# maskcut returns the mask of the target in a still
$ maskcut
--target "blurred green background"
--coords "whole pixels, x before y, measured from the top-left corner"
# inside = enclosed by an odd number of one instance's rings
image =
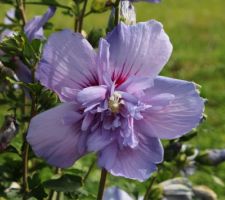
[[[224,12],[225,4],[225,0],[162,0],[161,4],[151,4],[142,2],[135,4],[138,21],[146,21],[150,19],[155,19],[161,21],[170,38],[174,48],[172,57],[161,74],[172,77],[196,82],[202,86],[201,92],[202,96],[208,99],[206,106],[207,121],[200,125],[198,129],[198,136],[191,141],[193,145],[200,149],[217,148],[225,148],[225,16]],[[217,193],[220,200],[225,200],[225,163],[221,165],[213,168],[207,168],[207,173],[199,171],[194,175],[190,179],[196,184],[203,184],[208,186],[213,189]],[[84,25],[84,29],[87,33],[93,28],[105,28],[109,17],[109,12],[101,14],[92,14],[85,18]],[[62,15],[62,9],[58,9],[56,14],[51,21],[54,23],[55,30],[59,29],[68,28],[73,29],[74,19],[71,17]],[[35,15],[40,15],[46,10],[46,6],[27,6],[26,11],[29,18]],[[0,19],[2,22],[5,12],[10,6],[0,4]],[[0,123],[2,118],[6,111],[4,108],[0,108]],[[67,5],[68,1],[65,0],[60,2]]]

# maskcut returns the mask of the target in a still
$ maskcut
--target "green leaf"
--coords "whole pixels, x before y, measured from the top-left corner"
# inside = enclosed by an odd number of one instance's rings
[[[20,134],[17,134],[15,138],[11,141],[11,147],[15,149],[17,151],[14,153],[18,153],[16,154],[21,155],[21,151],[22,145],[23,143],[22,138]]]
[[[40,174],[36,173],[32,175],[34,176],[31,177],[30,176],[28,180],[30,189],[32,189],[38,186],[41,182],[39,176],[39,175]]]
[[[160,200],[163,199],[163,188],[159,186],[153,186],[149,197],[150,200],[152,199],[156,200]]]
[[[17,55],[21,55],[21,53],[23,49],[25,43],[24,34],[21,32],[15,32],[13,36],[8,37],[4,37],[3,41],[0,44],[0,49],[6,53],[7,54],[12,56]]]
[[[37,94],[38,98],[38,111],[40,112],[51,108],[57,105],[58,103],[58,99],[57,95],[53,92],[49,90],[42,90],[41,92]]]
[[[96,198],[95,194],[92,194],[83,188],[79,188],[76,192],[68,192],[64,193],[65,197],[64,195],[65,198],[63,199],[73,200],[77,199],[79,200],[83,199],[81,200],[96,200]]]
[[[48,196],[44,189],[45,188],[41,185],[40,185],[36,187],[29,193],[29,196],[31,197],[35,197],[35,199],[43,199],[47,197]],[[30,197],[29,199],[30,200]]]
[[[23,86],[27,88],[32,92],[37,95],[40,94],[43,88],[43,86],[42,86],[38,83],[28,83],[30,84],[23,83]]]
[[[0,61],[4,63],[7,63],[11,61],[11,57],[10,57],[6,55],[2,55],[4,56],[0,56]]]
[[[68,174],[64,174],[66,175],[63,175],[59,178],[58,179],[54,179],[46,181],[43,183],[44,187],[50,189],[54,190],[58,192],[73,192],[75,191],[82,186],[82,177],[74,175]]]
[[[188,141],[197,136],[197,131],[194,131],[190,133],[181,137],[180,139],[179,137],[179,142],[184,142]]]

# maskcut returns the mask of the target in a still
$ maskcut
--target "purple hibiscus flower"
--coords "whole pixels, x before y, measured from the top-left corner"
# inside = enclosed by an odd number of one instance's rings
[[[100,39],[98,53],[93,49],[86,39],[79,34],[66,30],[53,34],[46,43],[41,61],[36,73],[36,78],[45,86],[56,92],[64,103],[54,108],[44,112],[34,117],[30,124],[27,139],[37,156],[43,157],[48,163],[60,167],[69,167],[78,159],[89,152],[98,152],[98,164],[116,176],[121,176],[142,181],[148,178],[152,172],[156,170],[156,164],[163,161],[163,148],[160,141],[161,138],[173,139],[181,136],[197,126],[201,118],[204,107],[204,101],[199,95],[194,83],[165,77],[157,76],[170,57],[172,50],[172,45],[162,26],[159,22],[152,20],[147,22],[129,26],[121,23],[104,39]]]
[[[36,16],[29,21],[27,23],[24,28],[24,31],[28,39],[31,41],[34,39],[44,39],[43,28],[44,24],[53,16],[56,10],[56,7],[50,6],[47,11],[43,16]],[[31,82],[31,73],[29,69],[18,57],[13,57],[13,61],[16,67],[15,68],[15,72],[19,80],[20,80],[27,83]],[[11,19],[15,19],[15,9],[10,9],[7,13],[8,18],[7,16],[4,20],[4,23],[9,25],[13,23]],[[8,37],[13,36],[14,33],[15,32],[9,29],[5,29],[0,36],[0,43],[6,36]],[[5,54],[1,50],[0,55],[0,56]]]

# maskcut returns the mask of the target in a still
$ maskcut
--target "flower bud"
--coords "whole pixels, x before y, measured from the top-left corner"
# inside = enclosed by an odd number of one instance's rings
[[[130,25],[136,24],[136,15],[134,6],[132,5],[130,1],[124,0],[126,1],[121,1],[119,7],[120,5],[120,14],[119,18],[121,22],[122,20],[125,24]]]
[[[184,178],[174,178],[160,183],[160,185],[163,189],[163,194],[164,198],[162,199],[167,200],[173,199],[176,200],[181,200],[179,199],[186,200],[191,200],[193,199],[193,195],[192,188],[191,184],[188,179]]]
[[[210,150],[207,150],[202,154],[197,157],[196,160],[198,162],[205,165],[209,165],[212,166],[217,165],[225,161],[225,149],[214,149]]]
[[[217,200],[217,196],[216,193],[206,186],[202,185],[203,186],[195,186],[193,189],[195,196],[196,197],[199,199],[210,200]]]
[[[125,1],[120,1],[119,6],[119,22],[122,22],[128,25],[132,25],[136,24],[136,16],[135,9],[131,2],[127,0],[123,0]],[[109,18],[107,29],[107,31],[111,31],[113,28],[115,24],[115,10],[113,6],[110,17]]]
[[[14,118],[10,116],[6,116],[5,119],[5,121],[0,130],[0,152],[6,149],[11,141],[15,136],[18,131],[18,125],[15,119],[16,118]]]

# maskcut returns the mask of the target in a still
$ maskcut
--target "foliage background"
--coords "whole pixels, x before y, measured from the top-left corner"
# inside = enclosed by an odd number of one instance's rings
[[[225,148],[225,71],[225,17],[224,12],[225,4],[224,0],[164,0],[159,4],[139,3],[135,4],[138,21],[145,21],[153,18],[161,21],[172,42],[174,47],[173,54],[169,62],[161,74],[175,78],[184,79],[195,82],[202,85],[202,96],[207,98],[208,102],[206,106],[207,121],[198,127],[198,135],[190,142],[199,149],[218,148]],[[208,186],[214,190],[218,194],[219,200],[225,199],[225,163],[212,168],[205,167],[203,171],[197,171],[195,175],[191,176],[191,180],[196,184],[203,184]],[[106,28],[109,12],[105,12],[107,13],[91,15],[85,18],[84,29],[87,33],[93,28]],[[73,27],[74,19],[68,16],[62,17],[62,9],[58,9],[56,15],[50,20],[54,25],[55,30]],[[41,14],[46,10],[46,6],[27,6],[27,12],[28,18]],[[0,21],[2,22],[4,16],[9,6],[0,3]],[[3,117],[7,112],[7,108],[0,106],[0,124],[2,123]],[[75,168],[86,170],[87,166],[83,167],[79,161]],[[92,179],[96,179],[96,184],[98,180],[98,173],[97,171],[92,174]],[[83,162],[91,163],[89,158],[85,158]],[[115,179],[123,182],[124,180],[111,177],[110,179]],[[67,5],[67,0],[61,1],[60,2]],[[0,165],[1,173],[5,170]],[[46,35],[50,35],[49,30]]]

